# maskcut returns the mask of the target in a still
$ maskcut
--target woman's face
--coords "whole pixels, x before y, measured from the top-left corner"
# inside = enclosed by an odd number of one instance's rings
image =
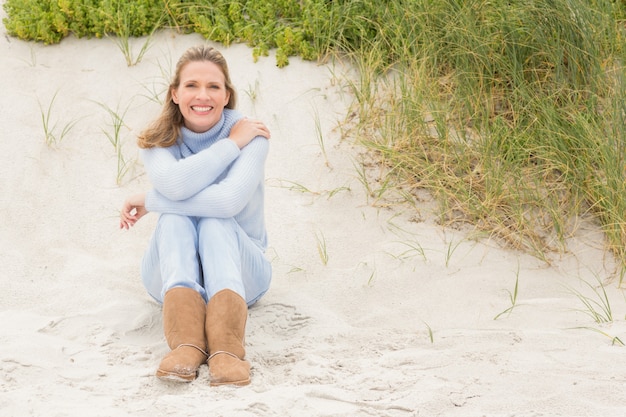
[[[181,69],[179,86],[171,91],[174,103],[178,105],[184,120],[184,126],[198,134],[209,130],[220,120],[224,107],[228,104],[230,95],[225,86],[225,77],[219,66],[209,61],[192,61]]]

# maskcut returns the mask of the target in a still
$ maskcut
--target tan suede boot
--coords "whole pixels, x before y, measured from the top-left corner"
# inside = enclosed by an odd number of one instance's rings
[[[250,363],[243,359],[245,355],[244,340],[248,309],[245,300],[232,290],[222,290],[215,294],[209,301],[207,305],[206,326],[206,332],[210,357],[207,361],[209,368],[211,386],[230,384],[240,386],[250,384]]]
[[[190,382],[196,378],[198,369],[208,356],[206,352],[206,342],[204,330],[206,307],[204,300],[198,292],[189,288],[178,287],[168,290],[164,297],[163,308],[163,324],[165,336],[169,346],[172,351],[163,358],[155,375],[163,379],[186,382]]]

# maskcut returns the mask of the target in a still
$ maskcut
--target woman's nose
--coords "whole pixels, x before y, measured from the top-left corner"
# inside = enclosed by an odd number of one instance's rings
[[[207,88],[200,88],[198,92],[198,97],[201,98],[208,98],[209,96],[209,92]]]

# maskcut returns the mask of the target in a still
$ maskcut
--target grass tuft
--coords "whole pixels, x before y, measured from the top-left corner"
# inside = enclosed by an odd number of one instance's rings
[[[519,264],[518,269],[516,273],[516,278],[514,287],[513,291],[506,290],[509,296],[511,306],[506,309],[495,316],[493,320],[497,320],[504,315],[510,315],[512,311],[517,305],[517,300],[519,284]]]
[[[580,301],[585,308],[578,310],[586,314],[599,324],[613,322],[613,314],[608,296],[605,288],[598,278],[598,284],[596,287],[587,281],[583,280],[582,281],[592,292],[594,296],[586,296],[583,292],[568,286],[568,291],[575,295]]]
[[[132,166],[132,162],[125,157],[123,151],[123,146],[124,142],[122,136],[121,129],[125,126],[124,117],[128,109],[128,107],[121,112],[119,109],[113,109],[103,103],[96,103],[107,112],[110,118],[111,126],[111,131],[102,127],[102,131],[106,136],[112,146],[113,146],[115,153],[117,167],[116,172],[116,184],[121,185],[124,178]]]
[[[323,265],[327,266],[329,259],[329,255],[328,253],[326,240],[324,235],[321,231],[315,233],[316,240],[317,244],[317,250]]]
[[[69,133],[78,121],[78,119],[68,122],[59,128],[57,123],[51,121],[55,101],[58,94],[58,90],[53,96],[45,110],[41,103],[39,103],[41,117],[44,134],[45,143],[50,147],[58,145]]]

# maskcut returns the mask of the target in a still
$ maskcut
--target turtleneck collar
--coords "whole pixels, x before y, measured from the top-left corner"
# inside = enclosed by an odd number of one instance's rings
[[[181,127],[180,145],[183,156],[189,156],[190,154],[194,154],[210,146],[218,140],[228,136],[229,131],[222,133],[224,129],[225,114],[223,112],[220,119],[210,130],[200,133],[194,132],[184,126]]]

